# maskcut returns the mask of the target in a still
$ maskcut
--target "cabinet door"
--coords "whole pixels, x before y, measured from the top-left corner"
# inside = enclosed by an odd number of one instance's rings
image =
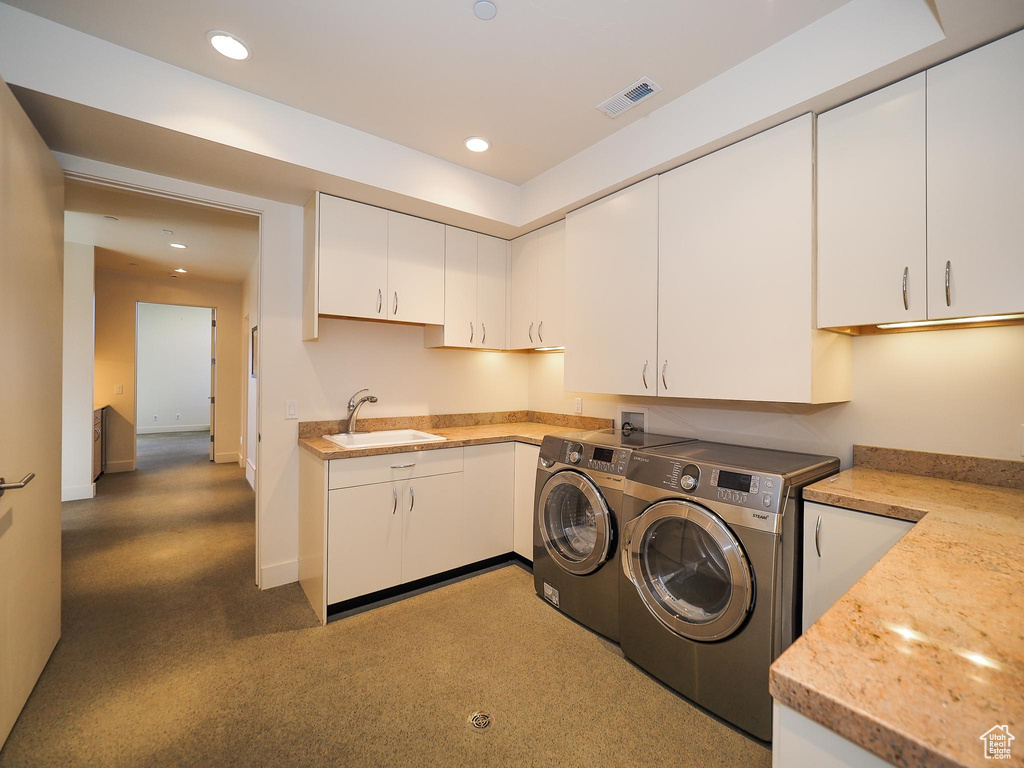
[[[568,214],[566,221],[566,274],[573,276],[566,284],[565,359],[565,387],[566,391],[642,395],[657,395],[658,281],[658,177],[653,177]]]
[[[513,551],[533,562],[534,516],[537,471],[540,451],[540,447],[521,443],[515,443],[515,480],[513,534]]]
[[[446,571],[462,565],[463,543],[462,531],[463,473],[455,473],[421,478],[408,481],[399,502],[404,512],[404,524],[401,575],[401,581],[405,583]]]
[[[404,322],[444,325],[444,224],[388,211],[388,294],[387,299],[388,319]]]
[[[566,295],[565,220],[549,225],[538,232],[538,279],[537,338],[540,346],[565,346],[564,324]]]
[[[397,585],[402,581],[402,532],[403,510],[401,499],[405,492],[405,482],[361,486],[330,491],[328,495],[327,590],[327,603],[331,604]]]
[[[319,263],[318,290],[320,315],[382,319],[387,316],[388,266],[388,211],[324,194],[320,194]]]
[[[819,116],[817,141],[818,205],[818,326],[822,328],[923,320],[927,318],[926,271],[925,74],[921,73]]]
[[[463,476],[463,563],[472,563],[511,552],[513,548],[513,518],[515,479],[515,443],[501,443],[492,445],[470,446],[465,447],[465,470]]]
[[[661,176],[658,326],[658,394],[675,397],[765,401],[810,401],[813,315],[813,148],[812,119],[809,114],[690,163]]]
[[[804,504],[803,559],[803,594],[802,627],[805,631],[847,592],[913,526],[911,522],[810,502]]]
[[[539,345],[536,335],[538,264],[538,234],[530,233],[512,241],[511,264],[511,302],[509,340],[509,349],[531,349]]]
[[[476,316],[480,329],[479,335],[475,337],[477,345],[489,349],[506,349],[506,263],[507,241],[482,234],[478,236],[477,255],[477,305]]]
[[[927,72],[928,170],[928,317],[934,319],[1024,312],[1024,218],[1021,214],[1024,197],[1024,141],[1020,138],[1024,119],[1024,32],[1019,32],[940,65]],[[947,301],[946,284],[947,262],[949,266],[949,293]]]
[[[477,270],[478,254],[478,237],[476,233],[450,226],[445,228],[445,240],[444,345],[451,347],[469,347],[478,344],[481,336],[477,318],[478,288]]]

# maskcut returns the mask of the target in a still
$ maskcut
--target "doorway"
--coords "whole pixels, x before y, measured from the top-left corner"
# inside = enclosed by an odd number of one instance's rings
[[[136,415],[137,455],[141,460],[149,451],[140,450],[143,443],[154,447],[167,438],[157,437],[181,433],[202,433],[206,438],[203,450],[213,462],[216,420],[216,370],[217,346],[216,307],[208,307],[157,303],[138,301],[136,305]],[[200,445],[196,440],[184,445]]]

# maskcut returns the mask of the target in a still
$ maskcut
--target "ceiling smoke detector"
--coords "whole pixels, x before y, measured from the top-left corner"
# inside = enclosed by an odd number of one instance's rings
[[[475,14],[479,19],[487,21],[496,17],[497,9],[495,3],[488,0],[478,0],[474,4],[473,9]]]
[[[651,79],[644,77],[596,106],[610,118],[615,118],[635,105],[661,91],[663,89]]]

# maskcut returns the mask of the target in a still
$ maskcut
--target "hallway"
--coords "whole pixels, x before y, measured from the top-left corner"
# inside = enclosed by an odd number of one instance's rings
[[[0,756],[0,766],[118,766],[387,765],[418,766],[666,764],[768,768],[769,750],[686,702],[624,660],[618,648],[555,611],[535,596],[531,576],[518,566],[505,567],[320,627],[297,583],[260,593],[253,584],[253,496],[238,466],[208,462],[203,433],[174,433],[140,437],[138,471],[101,477],[98,498],[64,504],[63,636]],[[493,715],[494,726],[480,733],[469,729],[467,715],[482,708]]]

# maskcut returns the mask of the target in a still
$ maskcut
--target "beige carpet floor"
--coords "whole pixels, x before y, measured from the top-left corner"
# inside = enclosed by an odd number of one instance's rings
[[[253,497],[238,467],[209,464],[202,435],[151,435],[140,441],[139,471],[100,478],[98,498],[64,505],[63,637],[0,756],[0,766],[627,766],[770,766],[770,751],[687,703],[624,660],[616,648],[556,612],[534,595],[531,575],[512,565],[320,627],[296,584],[260,593],[253,584]],[[474,733],[466,718],[477,709],[493,716],[491,729]]]

